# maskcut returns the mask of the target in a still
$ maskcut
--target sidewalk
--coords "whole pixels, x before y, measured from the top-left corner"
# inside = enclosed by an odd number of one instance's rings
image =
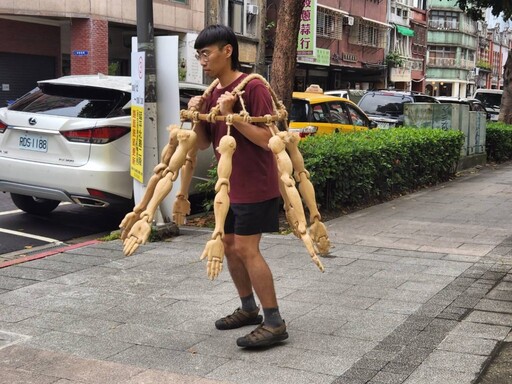
[[[291,337],[282,345],[268,350],[249,351],[236,348],[235,339],[252,328],[218,332],[213,325],[215,319],[232,311],[240,304],[226,268],[215,282],[206,279],[206,264],[198,260],[211,231],[187,227],[181,229],[181,235],[168,241],[143,245],[133,257],[123,257],[121,242],[93,243],[0,269],[0,383],[102,383],[271,384],[276,383],[335,384],[473,384],[502,345],[512,340],[512,163],[493,168],[483,168],[480,172],[327,222],[333,248],[330,256],[322,260],[327,271],[320,273],[310,259],[301,241],[292,236],[267,235],[261,245],[273,272],[281,310]],[[510,376],[512,369],[510,362],[499,367]]]

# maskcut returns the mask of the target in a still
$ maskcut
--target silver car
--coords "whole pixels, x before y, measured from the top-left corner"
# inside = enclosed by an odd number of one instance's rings
[[[10,192],[13,201],[18,208],[30,214],[47,214],[56,208],[60,202],[68,202],[88,206],[104,207],[112,205],[130,204],[133,197],[133,180],[130,175],[130,134],[131,121],[130,110],[131,90],[130,77],[124,76],[87,75],[83,76],[68,76],[57,79],[41,81],[35,89],[23,96],[7,107],[0,109],[0,191]],[[205,86],[196,84],[180,83],[180,108],[186,108],[189,97],[203,94]],[[206,174],[206,169],[210,164],[203,160],[197,171]]]

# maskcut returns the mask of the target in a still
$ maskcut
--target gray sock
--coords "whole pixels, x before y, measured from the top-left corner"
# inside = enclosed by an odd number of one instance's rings
[[[249,296],[241,297],[242,310],[247,312],[251,312],[256,310],[258,307],[255,301],[254,295],[252,292]]]
[[[278,307],[274,308],[263,308],[264,316],[264,324],[272,328],[276,328],[281,326],[284,322],[280,314]]]

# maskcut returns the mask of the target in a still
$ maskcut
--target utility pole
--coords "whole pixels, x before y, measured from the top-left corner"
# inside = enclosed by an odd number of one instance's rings
[[[144,118],[144,150],[143,173],[143,184],[147,185],[149,179],[152,175],[154,167],[158,164],[157,118],[156,68],[153,16],[153,7],[152,0],[137,0],[136,4],[137,28],[137,43],[139,52],[145,52],[145,63]]]

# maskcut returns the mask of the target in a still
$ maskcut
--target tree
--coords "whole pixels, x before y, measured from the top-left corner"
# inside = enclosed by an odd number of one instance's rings
[[[270,76],[270,83],[278,98],[281,99],[289,112],[291,107],[292,95],[294,84],[297,50],[298,36],[301,19],[301,15],[305,0],[277,0],[276,4],[279,10],[277,13],[276,28]]]
[[[512,2],[504,0],[458,0],[458,4],[461,10],[463,11],[474,20],[482,20],[484,17],[484,10],[491,7],[491,13],[495,16],[501,15],[504,21],[512,20]],[[512,50],[509,50],[508,58],[504,66],[503,79],[503,94],[500,109],[500,114],[498,120],[507,124],[512,124]]]

